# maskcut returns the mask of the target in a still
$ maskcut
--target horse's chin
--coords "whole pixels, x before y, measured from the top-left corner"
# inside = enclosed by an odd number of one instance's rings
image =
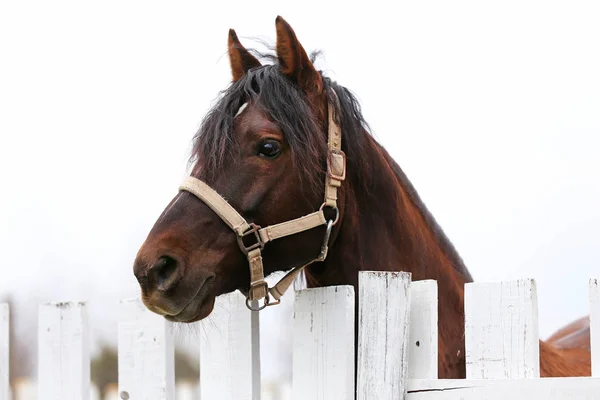
[[[151,297],[144,297],[144,303],[148,309],[162,316],[168,321],[186,323],[190,323],[198,321],[208,316],[213,310],[217,293],[216,290],[214,275],[207,278],[200,286],[200,288],[191,293],[191,297],[186,296],[186,290],[175,291],[169,295],[158,293]]]
[[[206,318],[213,311],[216,297],[211,292],[202,296],[196,296],[189,304],[185,306],[183,310],[177,314],[173,315],[164,315],[164,318],[171,322],[188,323],[192,323]]]

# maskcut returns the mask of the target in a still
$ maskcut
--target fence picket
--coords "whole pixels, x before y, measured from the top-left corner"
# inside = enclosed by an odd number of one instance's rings
[[[259,352],[257,331],[258,315],[248,310],[244,303],[246,299],[239,291],[217,297],[212,315],[205,320],[199,322],[199,327],[202,334],[202,339],[200,349],[200,384],[201,400],[210,400],[214,399],[225,400],[260,400],[260,365],[255,364]]]
[[[9,400],[9,325],[9,308],[7,303],[0,303],[0,400]]]
[[[410,319],[409,363],[408,378],[429,379],[438,379],[438,292],[437,281],[433,280],[423,280],[411,282]]]
[[[87,308],[85,302],[55,302],[40,305],[39,310],[38,333],[38,399],[49,400],[88,400],[90,393],[90,340],[88,322]]]
[[[325,400],[331,399],[354,400],[354,366],[355,298],[353,286],[335,286],[297,291],[294,307],[293,342],[293,399],[300,400],[306,399]]]
[[[592,376],[600,378],[600,283],[598,279],[590,279],[590,308],[591,348],[592,370]]]
[[[469,283],[465,285],[465,327],[466,375],[468,379],[539,378],[540,374],[539,363],[539,341],[537,311],[537,298],[535,281],[531,279],[494,283]]]
[[[174,400],[174,352],[172,332],[172,325],[162,317],[147,310],[138,298],[121,301],[121,308],[122,316],[118,326],[118,368],[119,374],[118,391],[120,399]]]
[[[411,297],[410,293],[411,281],[411,274],[403,272],[380,272],[360,271],[359,276],[359,319],[357,396],[358,400],[376,399],[381,400],[404,399],[407,375],[409,322]]]

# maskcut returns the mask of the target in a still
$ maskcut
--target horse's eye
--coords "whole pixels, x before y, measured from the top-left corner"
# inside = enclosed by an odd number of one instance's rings
[[[280,144],[274,140],[264,140],[259,146],[258,151],[258,155],[262,157],[269,158],[275,158],[280,154],[281,150]]]

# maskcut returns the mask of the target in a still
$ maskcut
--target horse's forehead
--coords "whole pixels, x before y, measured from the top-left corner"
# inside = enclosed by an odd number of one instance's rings
[[[237,121],[235,122],[247,119],[252,119],[263,118],[270,119],[270,118],[261,106],[255,101],[247,101],[240,106],[237,111],[234,118]]]
[[[261,136],[266,133],[283,137],[283,134],[277,122],[272,119],[260,106],[252,102],[243,103],[238,110],[235,117],[236,134],[249,138],[253,136],[252,134]],[[246,135],[250,132],[250,136]]]

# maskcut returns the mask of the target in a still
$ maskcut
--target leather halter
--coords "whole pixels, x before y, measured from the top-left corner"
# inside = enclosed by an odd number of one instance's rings
[[[196,196],[208,206],[236,233],[239,246],[248,259],[250,270],[250,289],[247,295],[246,304],[248,308],[254,311],[259,311],[270,305],[280,304],[280,299],[295,279],[306,266],[318,261],[324,261],[327,255],[329,238],[332,228],[337,222],[339,218],[339,211],[337,207],[337,189],[345,179],[346,171],[346,157],[341,148],[342,131],[334,117],[333,106],[328,104],[328,151],[324,201],[319,210],[299,218],[262,228],[254,223],[249,223],[219,194],[203,181],[190,176],[186,178],[179,187],[179,191],[186,191]],[[267,242],[308,230],[322,225],[327,226],[321,251],[318,257],[304,265],[293,269],[284,276],[276,285],[270,288],[265,280],[261,252]],[[326,207],[335,210],[335,218],[328,221],[323,212]],[[254,239],[252,244],[246,244],[248,236]],[[264,299],[263,305],[259,304],[259,299]],[[337,102],[337,97],[332,90],[333,97]],[[271,295],[276,301],[271,303]]]

